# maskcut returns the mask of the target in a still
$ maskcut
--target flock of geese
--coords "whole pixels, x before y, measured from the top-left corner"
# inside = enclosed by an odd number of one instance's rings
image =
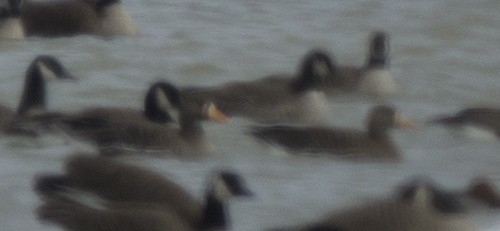
[[[207,183],[204,201],[200,202],[179,185],[150,170],[122,163],[110,157],[129,151],[142,154],[152,153],[183,157],[195,157],[209,154],[214,151],[202,128],[203,121],[228,122],[229,117],[243,117],[259,124],[249,128],[248,135],[264,143],[281,147],[291,153],[318,153],[355,161],[400,161],[405,157],[390,137],[390,129],[397,127],[411,129],[417,125],[388,105],[374,106],[367,117],[366,130],[339,128],[324,125],[328,117],[327,100],[340,94],[357,94],[382,97],[396,93],[399,89],[388,70],[388,35],[381,30],[371,34],[367,63],[362,67],[339,66],[328,52],[316,48],[305,54],[296,72],[288,75],[272,75],[249,81],[234,81],[211,87],[179,87],[165,81],[154,82],[145,94],[143,110],[123,108],[94,107],[75,112],[55,112],[46,110],[46,81],[76,80],[57,58],[47,55],[37,56],[27,68],[21,99],[17,109],[0,106],[0,129],[3,135],[40,136],[46,133],[55,133],[89,142],[99,148],[99,156],[75,154],[66,161],[64,174],[36,176],[35,190],[44,202],[36,211],[39,219],[57,224],[69,231],[97,230],[120,231],[151,230],[222,230],[228,227],[226,200],[233,196],[252,196],[244,180],[236,171],[220,170],[214,172]],[[489,207],[500,208],[500,199],[494,186],[485,179],[474,181],[463,191],[445,191],[428,179],[416,178],[402,184],[393,196],[335,212],[311,224],[281,228],[276,230],[344,231],[365,230],[477,230],[466,214],[466,206],[471,200]],[[4,39],[23,39],[27,36],[55,37],[88,34],[105,37],[138,35],[138,31],[132,19],[118,0],[77,0],[37,1],[4,0],[0,6],[0,37]],[[484,108],[468,108],[454,115],[436,118],[432,122],[454,126],[476,125],[500,135],[500,109]],[[69,197],[76,189],[96,194],[103,201],[98,205],[90,205]]]

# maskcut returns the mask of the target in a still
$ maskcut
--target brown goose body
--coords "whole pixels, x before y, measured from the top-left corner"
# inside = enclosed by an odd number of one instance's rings
[[[46,82],[51,80],[76,79],[55,57],[46,55],[38,55],[31,63],[27,69],[25,76],[24,83],[20,101],[16,111],[7,107],[0,105],[0,130],[5,133],[12,134],[24,134],[33,135],[37,133],[38,128],[45,127],[43,122],[53,117],[58,117],[59,113],[51,113],[46,111]]]
[[[498,138],[500,135],[500,109],[496,108],[480,107],[476,107],[474,108],[470,108],[464,109],[458,112],[454,115],[448,116],[443,116],[439,118],[433,120],[433,122],[441,124],[452,127],[462,127],[470,125],[482,128],[493,131]]]
[[[104,152],[114,154],[114,151],[126,150],[145,151],[155,151],[152,153],[166,153],[181,156],[199,156],[211,152],[211,146],[205,135],[200,122],[206,120],[214,120],[220,122],[224,122],[228,119],[216,109],[215,105],[209,103],[198,107],[182,104],[177,90],[173,85],[162,82],[157,82],[150,87],[146,96],[144,111],[124,108],[90,108],[67,116],[58,122],[58,126],[72,136],[93,142]]]
[[[121,163],[113,159],[83,155],[75,155],[66,163],[66,171],[64,175],[45,175],[36,179],[35,189],[46,202],[38,211],[40,219],[59,224],[69,230],[122,230],[126,231],[147,230],[201,230],[214,224],[223,229],[226,227],[223,198],[216,195],[217,187],[224,185],[225,192],[231,195],[248,195],[245,186],[241,185],[242,181],[234,176],[221,175],[217,174],[207,189],[207,203],[202,204],[176,183],[154,172],[138,167]],[[104,208],[93,208],[83,204],[79,204],[59,194],[59,193],[71,188],[93,193],[105,200]],[[210,200],[214,195],[219,206],[212,207]],[[218,223],[218,219],[222,219],[222,223]]]
[[[388,64],[389,60],[388,54],[389,50],[388,37],[387,33],[380,31],[376,31],[371,34],[368,56],[366,64],[362,66],[338,66],[335,75],[331,78],[325,79],[321,89],[330,95],[335,95],[339,93],[359,93],[372,96],[383,96],[392,95],[397,92],[398,87],[388,69]]]
[[[335,211],[316,222],[307,225],[291,228],[278,229],[276,230],[317,231],[364,231],[368,230],[377,231],[399,231],[403,230],[420,231],[474,231],[479,229],[473,222],[471,218],[465,213],[461,204],[457,198],[445,192],[440,191],[432,185],[418,183],[417,185],[411,183],[410,185],[406,185],[395,195],[388,198],[378,199],[365,202],[361,205],[346,208]]]
[[[187,88],[182,90],[182,95],[186,101],[192,101],[196,102],[207,99],[213,101],[225,113],[232,116],[236,116],[245,117],[263,123],[284,123],[305,122],[320,123],[325,119],[326,109],[326,101],[322,92],[318,89],[322,79],[329,78],[334,70],[329,55],[322,51],[318,50],[313,50],[305,56],[299,70],[297,75],[276,75],[264,77],[253,81],[244,81],[227,83],[219,86],[204,88]]]
[[[368,121],[367,131],[352,130],[340,128],[328,127],[309,127],[287,126],[270,126],[254,127],[251,132],[254,137],[265,142],[283,147],[289,151],[294,152],[304,152],[308,153],[312,152],[329,153],[339,157],[351,159],[398,160],[402,158],[399,148],[394,144],[389,135],[389,129],[395,126],[411,127],[411,122],[398,116],[392,108],[385,106],[377,106],[371,112]]]
[[[23,2],[21,19],[27,36],[55,37],[62,36],[73,36],[83,34],[97,35],[102,36],[137,35],[137,28],[128,15],[121,6],[119,1],[112,1],[100,0],[103,2],[113,2],[108,5],[100,7],[98,1],[84,0],[66,0],[44,1],[35,1],[31,0]],[[117,12],[108,12],[109,8]]]

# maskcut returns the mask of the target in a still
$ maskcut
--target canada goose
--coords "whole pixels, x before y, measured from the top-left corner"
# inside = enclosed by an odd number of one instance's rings
[[[473,179],[465,191],[461,193],[465,199],[468,203],[466,204],[472,204],[472,207],[489,208],[493,208],[500,209],[500,193],[493,183],[489,180],[483,177]]]
[[[135,36],[139,34],[135,24],[127,11],[124,9],[119,0],[66,0],[44,1],[27,0],[23,2],[22,9],[22,20],[26,34],[29,36],[53,37],[60,36],[73,36],[81,34],[88,34],[102,36]]]
[[[387,33],[380,31],[374,31],[371,36],[369,42],[370,42],[368,56],[365,66],[360,67],[348,66],[338,66],[336,74],[331,78],[326,79],[323,85],[323,89],[326,93],[335,94],[339,92],[339,90],[350,92],[357,92],[372,96],[382,96],[391,95],[397,92],[398,87],[388,69],[389,39]]]
[[[334,70],[331,59],[326,52],[319,50],[312,50],[304,57],[300,66],[298,72],[295,76],[284,75],[277,75],[264,77],[253,81],[245,81],[233,82],[210,88],[187,88],[182,90],[182,96],[188,101],[196,101],[209,99],[218,105],[221,111],[231,116],[245,117],[262,123],[313,122],[311,123],[324,122],[326,115],[326,100],[323,93],[317,90],[323,79],[330,78]]]
[[[394,109],[388,106],[376,106],[371,111],[367,121],[367,131],[362,131],[327,127],[283,126],[279,125],[273,126],[255,126],[251,128],[250,134],[259,140],[280,146],[292,152],[304,152],[309,153],[313,152],[330,153],[340,157],[356,159],[393,160],[398,160],[402,158],[399,150],[390,138],[389,133],[390,128],[395,126],[403,128],[411,128],[415,126],[412,121],[396,113]]]
[[[0,18],[0,38],[5,39],[24,39],[24,30],[21,21],[20,16],[21,18],[20,8],[21,0],[8,0],[8,2],[5,0],[0,3]]]
[[[441,116],[430,121],[434,123],[440,124],[454,128],[460,129],[464,131],[468,128],[478,128],[475,130],[479,130],[494,136],[497,138],[500,136],[500,109],[495,108],[481,107],[475,107],[471,108],[468,108],[461,110],[454,115]]]
[[[182,156],[200,155],[210,151],[210,145],[204,134],[200,121],[205,120],[211,120],[219,122],[227,122],[228,118],[218,110],[214,104],[209,102],[205,103],[199,107],[184,103],[180,97],[178,89],[170,83],[162,82],[155,82],[149,89],[144,102],[145,111],[122,108],[92,108],[71,114],[58,121],[56,126],[70,135],[83,138],[97,144],[104,154],[117,154],[112,152],[116,150],[122,151],[130,149],[144,151],[164,152]]]
[[[370,201],[366,202],[361,205],[343,209],[336,211],[317,222],[294,228],[284,228],[275,230],[328,231],[400,231],[404,230],[419,231],[468,231],[479,230],[476,226],[465,212],[459,200],[446,192],[442,191],[432,182],[425,180],[414,180],[400,187],[395,196],[389,198]]]
[[[27,131],[18,127],[22,120],[24,123],[37,117],[41,117],[48,116],[45,111],[46,107],[46,94],[45,85],[47,80],[64,79],[76,79],[61,63],[60,61],[53,56],[47,55],[38,55],[31,63],[26,71],[23,89],[20,102],[16,111],[10,109],[4,106],[0,106],[0,126],[3,131],[7,133],[15,133],[25,131]]]
[[[43,175],[36,178],[35,183],[35,191],[44,199],[44,203],[37,211],[38,217],[42,220],[58,224],[71,231],[82,230],[105,230],[109,231],[118,230],[122,231],[143,230],[223,230],[229,225],[225,200],[232,196],[248,196],[252,195],[242,177],[231,171],[218,171],[214,173],[208,183],[203,204],[190,195],[184,188],[156,173],[136,166],[127,165],[108,158],[83,155],[75,155],[69,159],[65,168],[66,172],[62,175]],[[70,188],[86,191],[95,194],[105,201],[104,207],[99,208],[78,204],[73,200],[67,198],[67,193]]]

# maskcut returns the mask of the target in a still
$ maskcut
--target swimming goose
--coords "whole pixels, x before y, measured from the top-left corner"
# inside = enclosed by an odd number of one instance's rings
[[[26,71],[23,89],[20,102],[16,111],[0,105],[0,127],[3,132],[8,133],[15,133],[30,130],[27,127],[23,128],[17,126],[21,123],[25,123],[36,118],[49,117],[50,113],[46,113],[46,81],[58,79],[76,79],[61,63],[60,61],[53,56],[47,55],[38,55],[31,63]]]
[[[326,115],[326,100],[323,93],[317,90],[323,79],[330,78],[334,70],[331,59],[326,52],[319,50],[312,50],[304,57],[300,66],[298,72],[295,76],[283,75],[277,75],[264,77],[253,81],[245,81],[233,82],[210,88],[187,88],[182,90],[182,96],[188,101],[192,101],[196,102],[208,99],[217,104],[221,111],[231,116],[245,117],[263,123],[277,123],[298,122],[313,123],[324,122]]]
[[[250,134],[259,140],[264,142],[282,147],[291,152],[302,152],[309,153],[313,152],[325,153],[329,153],[339,157],[354,159],[393,160],[399,160],[402,158],[398,147],[394,144],[389,135],[389,131],[392,127],[411,128],[415,126],[412,121],[399,114],[392,108],[388,106],[376,106],[371,111],[368,117],[367,130],[363,131],[354,130],[329,127],[309,126],[284,126],[280,125],[272,126],[255,126],[251,128]]]
[[[217,108],[213,103],[207,102],[200,106],[187,104],[182,101],[178,89],[170,83],[162,82],[156,82],[149,88],[144,101],[145,111],[122,108],[92,108],[71,114],[57,122],[57,127],[66,132],[71,136],[79,137],[97,144],[103,154],[118,154],[113,151],[124,151],[128,150],[145,152],[150,151],[157,153],[168,153],[183,156],[197,156],[211,151],[210,145],[204,134],[201,124],[201,120],[210,120],[220,122],[227,122],[228,118],[222,113]]]
[[[108,37],[113,36],[135,36],[139,34],[136,26],[129,14],[122,6],[120,0],[65,0],[43,1],[28,0],[23,2],[22,9],[22,20],[26,34],[29,36],[53,37],[60,36],[73,36],[83,34],[88,34]]]
[[[447,126],[460,129],[464,131],[468,128],[477,128],[476,131],[483,131],[492,135],[498,138],[500,135],[500,109],[495,108],[481,107],[474,107],[472,108],[468,108],[461,110],[454,115],[441,116],[431,121],[433,123],[441,124]]]
[[[21,21],[20,16],[21,18],[20,8],[21,0],[7,0],[9,1],[3,0],[0,6],[0,38],[5,39],[24,39],[24,30]]]
[[[35,190],[43,199],[44,203],[37,211],[38,217],[42,220],[60,225],[69,231],[86,230],[126,231],[161,230],[225,230],[229,225],[226,202],[232,196],[252,196],[243,178],[235,172],[226,170],[215,172],[209,180],[205,195],[205,201],[201,203],[191,195],[182,187],[170,180],[155,172],[138,167],[121,163],[113,159],[83,155],[75,155],[67,162],[64,175],[44,175],[36,177]],[[100,207],[80,204],[67,196],[70,189],[83,190],[94,194],[101,198],[104,202]]]
[[[478,228],[471,218],[467,215],[458,199],[437,187],[434,183],[424,180],[414,180],[400,187],[396,195],[385,199],[381,199],[365,202],[361,205],[343,209],[336,211],[313,223],[299,227],[291,228],[275,229],[278,230],[315,231],[400,231],[404,230],[419,231],[471,231],[478,230]]]
[[[371,34],[368,57],[365,65],[361,67],[345,66],[338,66],[336,74],[331,78],[326,79],[323,85],[323,89],[326,93],[333,94],[339,93],[339,91],[356,92],[372,96],[382,96],[391,95],[397,92],[398,87],[388,69],[389,39],[387,33],[380,31],[376,31]]]

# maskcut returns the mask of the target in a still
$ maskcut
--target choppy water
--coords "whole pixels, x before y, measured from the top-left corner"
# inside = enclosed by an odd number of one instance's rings
[[[13,108],[17,105],[25,69],[34,56],[42,53],[56,55],[81,80],[77,83],[53,83],[50,88],[49,109],[71,110],[98,105],[119,105],[140,108],[144,91],[153,80],[165,79],[180,85],[212,85],[232,80],[251,79],[274,73],[294,73],[301,56],[314,47],[325,48],[334,54],[338,63],[346,65],[361,65],[364,61],[367,37],[372,30],[383,29],[391,35],[391,70],[404,90],[398,96],[380,100],[342,98],[331,103],[331,124],[362,128],[366,111],[376,103],[391,103],[407,115],[421,122],[435,115],[453,112],[465,106],[476,105],[499,106],[500,36],[500,2],[492,0],[473,1],[457,0],[420,1],[398,0],[374,1],[355,0],[347,1],[266,1],[258,0],[208,1],[122,0],[139,26],[142,36],[138,38],[98,39],[88,36],[54,39],[31,38],[26,41],[0,41],[0,102]],[[218,152],[214,157],[198,161],[189,161],[166,158],[129,157],[125,159],[170,175],[196,195],[201,195],[207,174],[216,167],[228,166],[240,170],[258,196],[250,200],[233,201],[231,205],[233,230],[257,230],[311,220],[328,211],[365,199],[389,194],[396,184],[413,175],[429,175],[448,188],[462,188],[471,178],[480,175],[489,177],[500,187],[500,142],[462,139],[439,127],[426,127],[410,132],[395,131],[393,136],[406,155],[402,164],[364,164],[340,162],[322,158],[297,158],[272,155],[269,151],[244,135],[243,131],[250,122],[235,118],[230,125],[207,124],[206,129]],[[69,143],[56,137],[29,139],[1,137],[0,174],[0,230],[57,230],[57,227],[42,225],[35,218],[32,211],[40,202],[31,190],[33,177],[36,173],[60,170],[62,159],[73,151],[91,149],[81,144]],[[486,230],[500,229],[499,214],[484,214],[476,217]]]

